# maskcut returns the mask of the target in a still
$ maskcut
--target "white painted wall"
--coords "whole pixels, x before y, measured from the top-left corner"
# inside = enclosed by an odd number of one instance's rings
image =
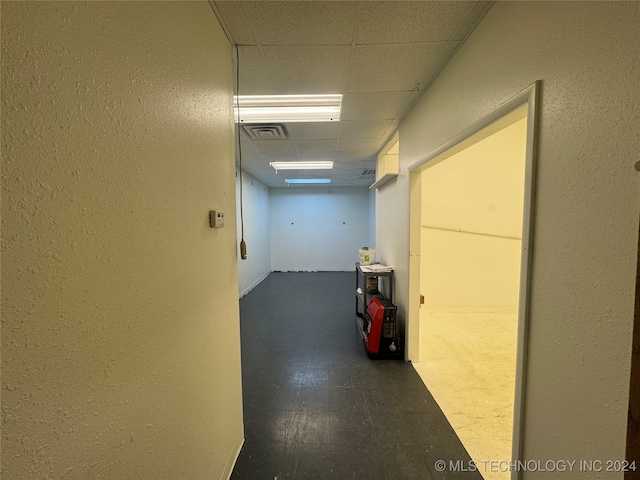
[[[440,311],[503,312],[517,312],[520,282],[521,247],[526,149],[526,117],[454,155],[425,169],[421,174],[422,186],[420,273],[420,289],[425,299],[423,307]]]
[[[128,479],[138,478],[227,479],[243,440],[235,216],[229,215],[225,229],[210,229],[207,218],[209,209],[235,210],[231,48],[207,1],[191,2],[10,2],[2,6],[2,474],[7,479],[59,478],[84,480],[91,478]]]
[[[375,211],[376,203],[375,199],[376,191],[376,189],[369,190],[369,230],[368,234],[369,236],[367,244],[370,248],[375,248],[375,232],[376,218]]]
[[[335,188],[313,187],[302,188],[292,187],[270,189],[271,237],[272,271],[352,271],[358,258],[358,250],[369,243],[369,192],[367,188],[343,187]]]
[[[240,220],[240,171],[236,168],[236,184],[237,224],[237,245],[239,280],[240,297],[244,296],[268,276],[271,271],[270,211],[269,206],[270,201],[269,188],[244,171],[242,175],[243,189],[242,187],[244,226],[244,238],[247,245],[247,260],[240,260],[240,240],[242,236]]]
[[[395,265],[399,315],[404,318],[408,292],[408,257],[409,167],[536,80],[542,80],[541,117],[533,257],[531,315],[526,386],[523,454],[525,459],[624,459],[639,206],[638,173],[632,168],[640,150],[640,120],[637,107],[640,103],[640,4],[635,2],[497,2],[400,128],[400,174],[397,181],[378,192],[376,211],[377,252],[381,258]],[[571,478],[595,478],[593,473],[573,472]],[[622,473],[600,473],[597,478],[622,478]],[[539,478],[535,473],[524,473],[523,478]],[[560,475],[541,474],[550,479]]]

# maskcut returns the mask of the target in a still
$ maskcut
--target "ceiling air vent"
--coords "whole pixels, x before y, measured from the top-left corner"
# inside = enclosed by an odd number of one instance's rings
[[[242,125],[241,127],[244,132],[250,139],[257,140],[282,140],[287,139],[287,133],[283,124],[256,124],[254,125]]]
[[[375,175],[376,170],[374,169],[366,169],[368,170],[363,170],[361,177],[366,177]]]

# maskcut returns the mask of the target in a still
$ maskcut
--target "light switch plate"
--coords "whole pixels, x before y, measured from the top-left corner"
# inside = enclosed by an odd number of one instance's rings
[[[217,210],[219,211],[210,211],[209,214],[209,222],[211,227],[214,228],[220,228],[224,227],[224,212]]]

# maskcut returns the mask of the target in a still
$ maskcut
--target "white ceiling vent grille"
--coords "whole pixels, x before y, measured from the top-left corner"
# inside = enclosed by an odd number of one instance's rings
[[[254,125],[242,125],[242,129],[248,137],[254,140],[283,140],[288,138],[284,125],[280,124],[256,124]]]
[[[374,169],[366,169],[368,170],[363,170],[361,177],[366,177],[375,175],[376,170]]]

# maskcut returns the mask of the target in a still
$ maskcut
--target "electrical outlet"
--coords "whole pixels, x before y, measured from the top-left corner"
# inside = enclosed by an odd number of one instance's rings
[[[210,211],[209,214],[209,222],[211,227],[214,228],[220,228],[224,227],[224,212],[217,210],[219,211]]]

